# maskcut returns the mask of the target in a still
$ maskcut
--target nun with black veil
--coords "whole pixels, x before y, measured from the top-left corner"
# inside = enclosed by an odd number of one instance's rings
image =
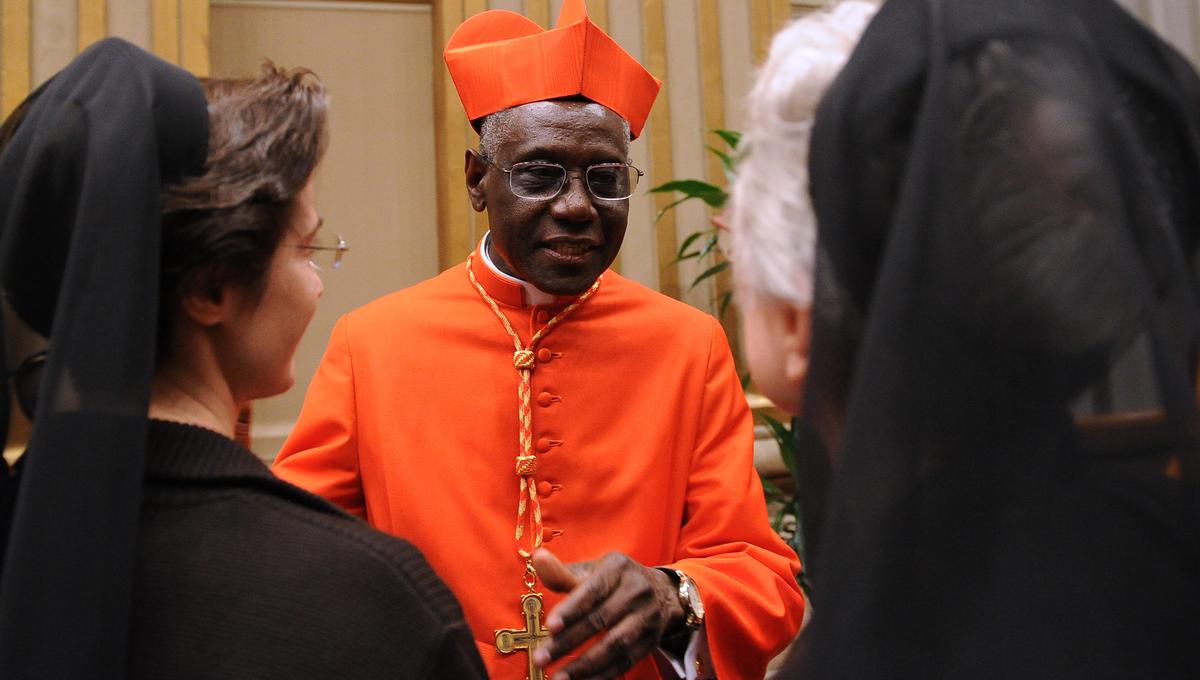
[[[797,280],[812,282],[811,331],[802,341],[804,398],[793,398],[833,464],[819,545],[810,558],[814,615],[779,678],[830,678],[1200,678],[1200,432],[1195,391],[1200,342],[1196,255],[1200,230],[1200,79],[1183,58],[1111,0],[888,0],[819,104],[807,159],[817,238],[807,271],[793,271]]]
[[[294,382],[293,354],[323,288],[315,263],[339,260],[345,242],[326,236],[313,203],[312,177],[327,140],[325,89],[310,72],[266,66],[256,78],[203,81],[116,38],[95,44],[28,98],[2,127],[0,158],[0,279],[6,300],[23,322],[49,340],[32,430],[17,488],[0,575],[0,673],[5,678],[358,678],[485,677],[458,602],[413,546],[373,530],[313,495],[276,479],[255,456],[232,440],[237,412],[246,401],[283,392]]]

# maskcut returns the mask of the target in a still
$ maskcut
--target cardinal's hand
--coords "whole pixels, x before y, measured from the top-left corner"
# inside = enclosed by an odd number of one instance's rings
[[[622,553],[611,552],[598,560],[565,565],[549,551],[543,548],[535,552],[532,558],[542,584],[554,591],[570,594],[548,614],[546,625],[552,636],[540,644],[534,656],[535,663],[542,667],[570,652],[597,634],[604,633],[600,640],[585,653],[554,674],[551,680],[615,679],[658,647],[665,633],[677,629],[683,622],[684,612],[677,595],[678,590],[671,578],[661,571],[643,566]]]

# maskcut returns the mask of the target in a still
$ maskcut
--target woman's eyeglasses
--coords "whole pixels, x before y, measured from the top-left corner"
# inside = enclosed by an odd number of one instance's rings
[[[323,271],[331,271],[339,268],[344,254],[349,249],[348,242],[338,233],[319,228],[309,243],[290,245],[305,252],[311,265],[316,269]]]

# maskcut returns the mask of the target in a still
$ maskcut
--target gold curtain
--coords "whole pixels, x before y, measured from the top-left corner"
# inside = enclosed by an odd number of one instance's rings
[[[200,76],[206,76],[209,71],[208,22],[209,0],[37,0],[0,0],[0,115],[6,116],[40,81],[66,64],[69,58],[101,38],[112,35],[119,35]],[[115,10],[125,17],[142,18],[149,27],[148,36],[128,33],[124,23],[119,27],[111,27],[110,16]],[[66,32],[59,30],[62,25],[74,27]]]

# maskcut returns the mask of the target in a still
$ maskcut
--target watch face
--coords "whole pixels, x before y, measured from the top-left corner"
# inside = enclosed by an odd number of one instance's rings
[[[692,609],[695,615],[698,619],[703,620],[705,612],[703,603],[699,597],[698,592],[693,582],[691,589],[689,587],[689,598],[691,602]]]
[[[689,626],[697,627],[702,624],[705,616],[704,606],[695,583],[691,578],[684,575],[681,581],[681,588],[684,592],[687,600],[688,608],[687,622]]]

